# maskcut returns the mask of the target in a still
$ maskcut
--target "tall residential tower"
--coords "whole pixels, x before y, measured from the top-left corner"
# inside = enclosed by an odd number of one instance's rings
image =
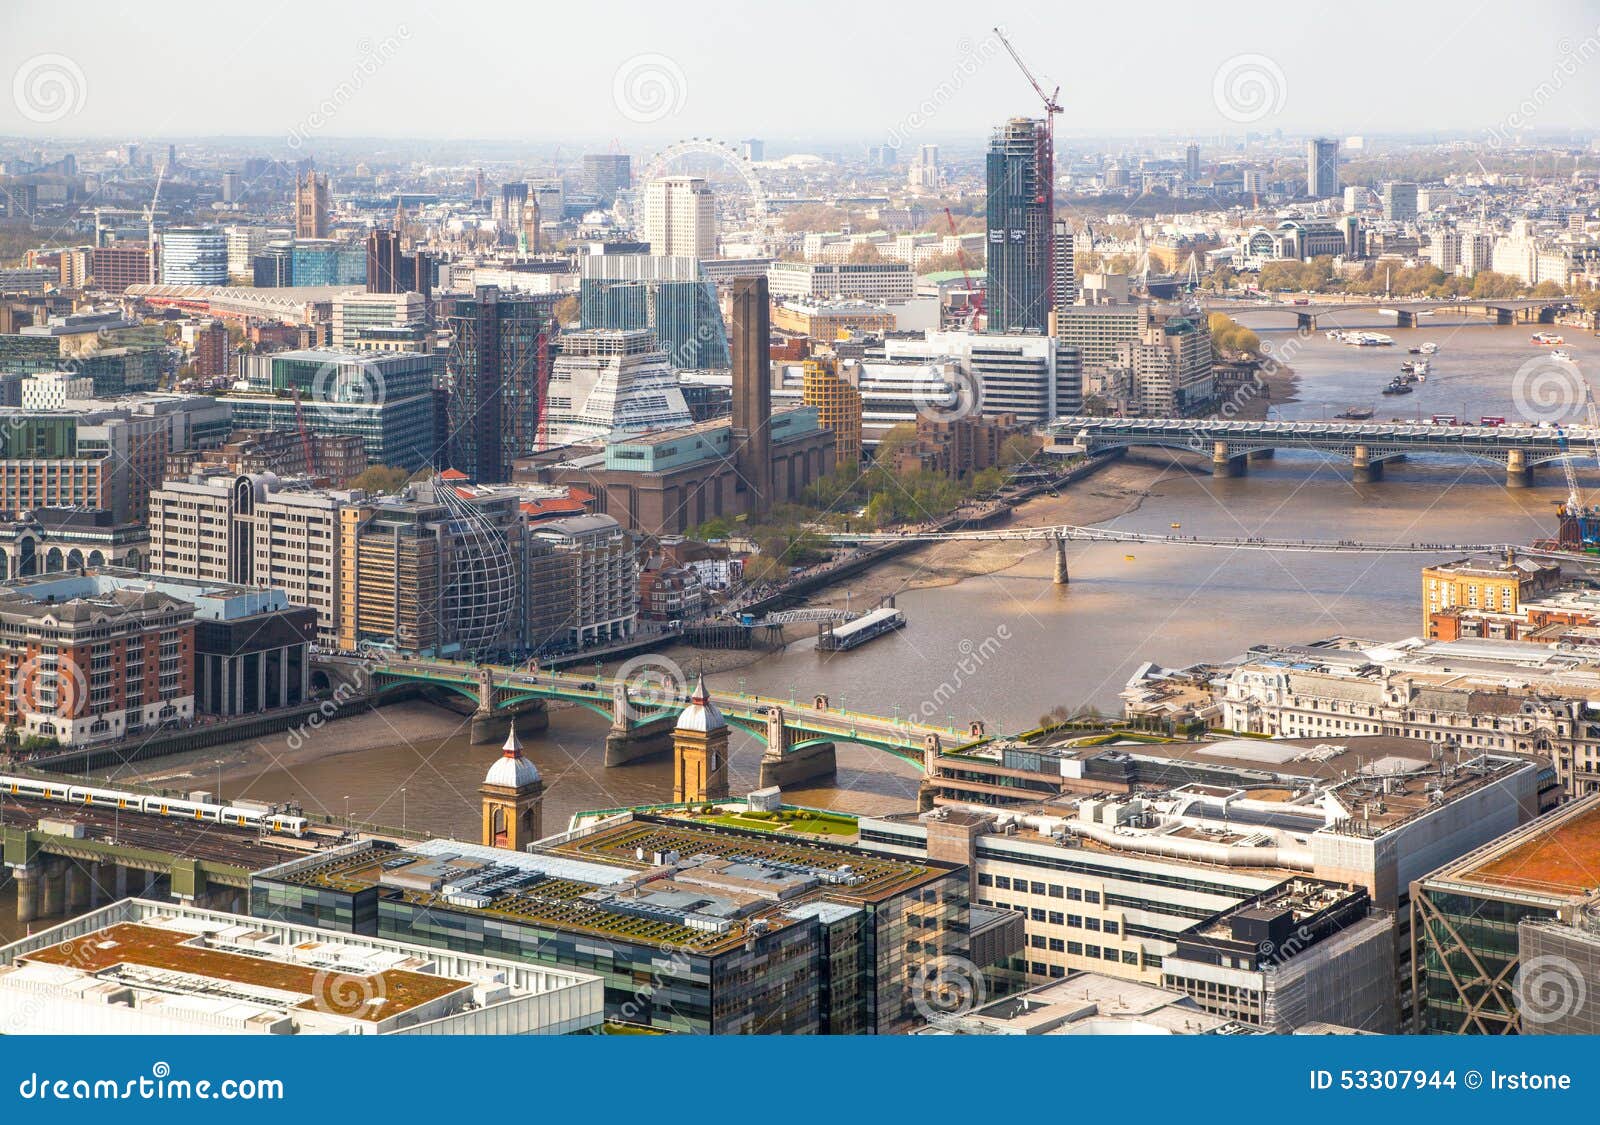
[[[987,296],[988,332],[1042,334],[1048,330],[1051,282],[1051,175],[1047,166],[1050,149],[1047,121],[1015,117],[994,132],[987,156]]]

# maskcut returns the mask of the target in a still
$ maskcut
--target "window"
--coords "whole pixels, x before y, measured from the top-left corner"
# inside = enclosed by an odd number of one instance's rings
[[[1100,919],[1089,917],[1084,919],[1084,928],[1093,931],[1099,931],[1101,927]]]
[[[980,874],[978,878],[978,882],[980,886],[991,887],[995,885],[995,881],[993,876],[988,874]]]
[[[1099,958],[1101,954],[1101,946],[1093,944],[1085,944],[1084,951],[1085,956],[1092,958]]]
[[[1031,920],[1037,922],[1044,922],[1046,919],[1046,910],[1035,908],[1030,911]]]
[[[1033,962],[1031,965],[1031,970],[1034,975],[1045,975],[1047,971],[1047,966],[1041,962]]]
[[[1053,952],[1064,952],[1065,944],[1063,940],[1053,938],[1048,941],[1049,949]]]
[[[1064,917],[1063,913],[1051,911],[1048,915],[1048,919],[1050,924],[1059,926],[1064,924]]]
[[[1081,915],[1069,914],[1066,917],[1066,923],[1069,927],[1078,928],[1082,928],[1083,920]]]
[[[1119,960],[1119,951],[1111,947],[1106,947],[1103,951],[1103,959],[1109,961],[1115,962]]]
[[[1069,955],[1077,955],[1081,956],[1083,952],[1083,946],[1081,942],[1070,941],[1066,944]]]
[[[1049,968],[1049,975],[1053,978],[1062,978],[1065,974],[1065,967],[1058,965],[1051,965]]]
[[[1041,949],[1046,947],[1046,939],[1042,936],[1035,935],[1030,938],[1030,943],[1031,947]]]
[[[1125,950],[1122,953],[1122,963],[1129,965],[1138,965],[1138,956],[1135,951]]]
[[[1048,889],[1049,897],[1062,898],[1064,894],[1064,889],[1062,885],[1051,884]]]
[[[1096,904],[1101,902],[1100,892],[1091,890],[1083,892],[1087,903]]]
[[[1103,925],[1105,933],[1112,934],[1117,934],[1119,931],[1119,924],[1114,921],[1106,920]]]
[[[1082,901],[1082,891],[1078,888],[1069,886],[1066,890],[1066,896],[1070,901]]]
[[[1003,876],[995,876],[994,883],[997,889],[1011,889],[1011,881],[1009,877]]]
[[[1029,889],[1031,894],[1040,895],[1046,894],[1046,885],[1042,882],[1032,882]]]

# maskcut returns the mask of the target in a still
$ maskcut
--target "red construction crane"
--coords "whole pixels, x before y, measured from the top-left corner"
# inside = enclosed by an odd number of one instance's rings
[[[1045,130],[1036,150],[1036,163],[1038,167],[1039,193],[1035,201],[1043,205],[1047,248],[1046,277],[1046,298],[1049,305],[1054,308],[1056,274],[1055,231],[1053,210],[1054,194],[1054,168],[1053,145],[1055,117],[1063,111],[1058,99],[1060,87],[1048,94],[1001,29],[995,26],[994,32],[1018,66],[1041,100],[1045,113]]]
[[[968,294],[969,307],[966,319],[968,326],[975,325],[977,317],[983,313],[984,295],[982,291],[974,288],[968,269],[966,257],[961,242],[959,232],[949,207],[945,207],[944,211],[951,234],[955,241],[955,249]]]

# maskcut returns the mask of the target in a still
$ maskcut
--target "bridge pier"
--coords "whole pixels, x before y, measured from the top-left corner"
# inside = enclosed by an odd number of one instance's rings
[[[933,779],[937,776],[937,764],[942,751],[942,743],[939,734],[930,734],[924,739],[923,756],[923,775],[919,782],[918,791],[918,812],[931,811],[936,805],[937,788]]]
[[[89,893],[90,899],[89,904],[92,909],[104,904],[108,900],[110,893],[110,865],[104,862],[95,862],[88,867]]]
[[[833,776],[836,771],[835,745],[830,742],[813,744],[797,750],[790,749],[790,734],[785,721],[785,713],[782,707],[774,706],[766,711],[766,730],[767,744],[760,761],[758,775],[758,788],[791,787],[810,781]]]
[[[765,752],[760,762],[757,787],[764,788],[774,786],[789,788],[808,782],[834,776],[836,772],[836,748],[833,742],[823,742],[788,751],[780,758],[772,758]]]
[[[62,863],[58,860],[52,859],[44,862],[40,880],[39,914],[44,917],[57,917],[65,913],[65,876]]]
[[[1054,571],[1053,582],[1057,585],[1069,585],[1070,579],[1066,549],[1066,539],[1058,536],[1053,539],[1054,553]]]
[[[1417,317],[1413,311],[1404,309],[1397,309],[1396,311],[1398,328],[1412,328],[1416,327]]]
[[[37,919],[39,908],[39,882],[40,868],[33,864],[23,864],[12,869],[17,889],[17,922],[23,924],[30,923]]]
[[[615,724],[607,734],[604,764],[607,768],[625,765],[670,752],[678,715],[675,711],[645,722],[620,729]]]
[[[90,901],[89,881],[85,868],[78,862],[69,860],[64,864],[65,905],[67,914],[75,915],[87,911]]]
[[[1229,449],[1226,442],[1215,442],[1212,457],[1212,474],[1214,478],[1229,478],[1243,476],[1247,471],[1248,455],[1229,455]]]
[[[1508,451],[1506,488],[1511,489],[1520,489],[1528,487],[1532,483],[1533,473],[1532,468],[1528,465],[1525,451],[1520,449],[1512,449]]]
[[[1368,446],[1359,444],[1354,447],[1352,463],[1353,479],[1357,484],[1371,483],[1381,480],[1383,476],[1383,462],[1379,460],[1372,460]]]
[[[472,717],[469,740],[472,745],[481,745],[504,742],[511,725],[514,720],[521,735],[537,734],[548,729],[548,715],[545,700],[533,700],[519,705],[486,712],[480,708]]]
[[[1297,314],[1297,327],[1303,330],[1307,330],[1314,331],[1317,326],[1317,316],[1313,313],[1301,312]]]

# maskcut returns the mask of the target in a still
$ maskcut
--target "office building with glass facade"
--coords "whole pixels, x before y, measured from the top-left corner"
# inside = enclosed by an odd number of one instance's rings
[[[247,357],[242,369],[250,389],[223,396],[239,429],[298,429],[301,422],[313,433],[328,435],[359,435],[364,441],[369,462],[414,470],[433,463],[437,447],[437,398],[433,388],[441,357],[427,354],[358,352],[335,349],[305,349]]]
[[[536,296],[503,292],[494,286],[479,286],[472,297],[453,298],[444,303],[452,340],[447,365],[449,446],[446,455],[450,465],[480,484],[510,481],[515,459],[530,454],[538,447],[542,388],[551,366],[550,343],[555,334],[554,294]]]
[[[367,277],[367,255],[364,245],[327,239],[298,239],[293,242],[291,250],[291,276],[293,286],[336,285],[365,285]]]
[[[170,228],[160,235],[161,283],[171,285],[226,285],[228,280],[228,248],[226,235],[217,228]]]
[[[1600,853],[1600,794],[1590,794],[1531,821],[1411,884],[1410,894],[1412,961],[1416,1006],[1416,1032],[1440,1034],[1515,1034],[1528,1032],[1548,1015],[1528,988],[1519,983],[1530,945],[1537,945],[1545,927],[1588,926],[1600,900],[1600,881],[1594,872],[1594,856]],[[1537,929],[1528,945],[1522,938]]]
[[[633,813],[610,818],[519,852],[439,840],[407,848],[371,841],[287,863],[252,876],[251,910],[258,917],[377,935],[456,951],[582,969],[604,978],[607,1019],[665,1031],[726,1034],[897,1033],[921,1022],[915,1002],[933,964],[968,953],[968,875],[964,868],[934,861],[902,859],[849,847]]]
[[[652,330],[673,369],[683,370],[727,369],[731,366],[726,327],[717,301],[714,284],[701,280],[626,280],[606,278],[584,278],[580,284],[580,310],[583,329]]]

